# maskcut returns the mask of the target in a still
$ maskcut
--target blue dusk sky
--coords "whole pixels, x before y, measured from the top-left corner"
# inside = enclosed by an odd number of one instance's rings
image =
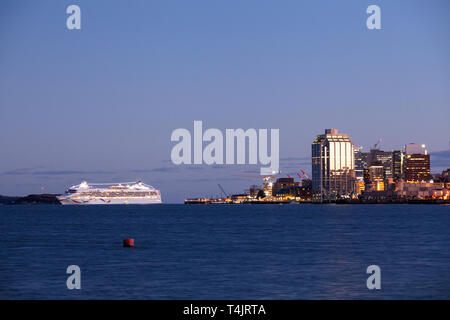
[[[281,171],[292,174],[301,169],[310,172],[311,141],[326,128],[338,128],[366,151],[382,137],[381,149],[398,149],[411,142],[424,143],[432,154],[432,171],[436,172],[450,165],[449,141],[450,137],[450,0],[417,1],[347,0],[343,1],[257,0],[172,0],[72,1],[1,0],[0,6],[0,195],[21,195],[44,192],[59,193],[84,179],[93,182],[131,181],[139,178],[161,189],[164,202],[180,202],[186,197],[219,194],[218,182],[229,192],[241,192],[251,184],[261,183],[260,179],[238,176],[260,167],[252,166],[174,166],[170,160],[172,130],[179,128],[193,129],[193,120],[202,120],[205,128],[280,128]],[[81,30],[67,30],[66,25],[66,7],[72,4],[81,6]],[[366,9],[371,3],[381,7],[381,30],[368,30]]]

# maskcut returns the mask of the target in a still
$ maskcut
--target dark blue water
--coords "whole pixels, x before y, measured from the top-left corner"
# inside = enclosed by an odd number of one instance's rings
[[[0,299],[278,299],[357,299],[450,298],[450,206],[426,205],[215,205],[154,205],[146,206],[0,206]],[[381,267],[381,290],[368,290],[366,286],[366,267],[373,264]],[[81,290],[68,290],[66,286],[66,267],[77,264],[81,269]],[[130,237],[135,239],[135,248],[122,248],[122,239]]]

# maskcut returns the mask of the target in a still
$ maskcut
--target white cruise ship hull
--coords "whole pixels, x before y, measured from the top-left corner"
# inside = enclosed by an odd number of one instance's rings
[[[161,203],[161,195],[160,191],[149,185],[147,185],[141,181],[118,183],[114,184],[108,183],[93,184],[89,185],[85,180],[81,184],[73,186],[66,190],[66,193],[57,197],[61,204],[66,205],[108,205],[116,204],[120,205],[133,204],[138,204],[142,205],[151,204],[156,204]]]
[[[138,204],[142,205],[151,204],[157,204],[162,203],[161,198],[116,198],[112,199],[104,198],[85,198],[87,199],[80,198],[62,197],[58,197],[58,200],[64,205],[110,205],[117,204],[121,205],[132,204]]]

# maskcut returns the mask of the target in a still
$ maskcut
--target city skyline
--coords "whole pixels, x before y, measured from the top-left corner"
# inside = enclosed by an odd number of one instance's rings
[[[42,192],[61,193],[68,187],[84,180],[96,182],[127,181],[138,178],[161,189],[164,202],[179,202],[190,195],[216,193],[216,180],[229,190],[242,190],[249,183],[249,178],[230,176],[246,170],[259,170],[251,166],[175,166],[170,162],[171,132],[177,128],[191,127],[193,120],[201,120],[210,128],[280,128],[280,169],[288,174],[302,169],[311,174],[310,145],[315,136],[327,128],[335,128],[350,135],[356,147],[363,146],[366,152],[382,137],[381,150],[396,150],[411,142],[426,144],[431,156],[432,171],[440,171],[450,163],[448,114],[450,95],[450,43],[450,4],[446,0],[427,5],[415,0],[406,4],[377,1],[382,11],[382,30],[367,30],[366,22],[368,1],[322,1],[319,5],[306,2],[287,1],[277,6],[268,5],[269,1],[228,2],[224,4],[197,1],[195,5],[177,1],[172,3],[139,1],[111,4],[107,1],[76,1],[82,11],[82,30],[66,30],[66,8],[73,1],[2,1],[0,13],[0,34],[3,42],[0,59],[0,143],[2,154],[0,165],[0,195],[23,195]]]
[[[82,178],[72,180],[74,184],[86,180],[91,183],[100,181],[96,180],[87,179],[90,175],[105,177],[116,174],[123,174],[123,179],[132,175],[138,180],[144,175],[151,173],[161,176],[166,176],[168,179],[160,178],[171,186],[177,183],[177,175],[181,172],[195,172],[184,182],[189,183],[193,181],[204,182],[208,184],[208,191],[192,188],[189,193],[182,193],[183,198],[180,196],[174,197],[170,190],[163,190],[168,196],[163,194],[163,201],[165,196],[170,199],[175,199],[167,202],[169,203],[176,202],[182,202],[186,197],[201,193],[202,196],[216,196],[222,192],[218,188],[216,191],[217,181],[228,186],[237,184],[238,188],[227,189],[233,193],[238,193],[243,190],[247,189],[250,180],[258,185],[262,180],[262,176],[258,179],[249,179],[248,173],[259,174],[259,167],[256,165],[208,165],[204,164],[200,165],[173,165],[170,160],[166,160],[163,167],[142,170],[138,169],[122,172],[103,171],[95,172],[91,172],[60,170],[47,170],[43,167],[13,170],[2,174],[6,175],[15,176],[29,175],[37,177],[50,178],[53,176],[57,177],[77,176]],[[281,164],[280,171],[277,177],[282,178],[290,175],[294,176],[303,170],[313,177],[311,155],[304,157],[286,157],[280,159]],[[436,163],[435,167],[431,166],[431,173],[438,174],[449,168],[450,150],[445,150],[442,152],[429,153],[431,156],[431,164]],[[64,185],[62,191],[50,192],[38,184],[35,192],[10,194],[4,193],[0,193],[0,195],[14,195],[22,196],[31,193],[61,193],[72,184]],[[379,150],[383,152],[391,152],[396,150],[384,150],[379,140],[376,148],[370,147],[366,150],[359,148],[355,146],[355,152],[358,150],[368,153],[372,150]],[[402,147],[396,149],[405,152],[407,144]],[[194,177],[204,174],[203,178]],[[338,130],[336,129],[323,129],[326,130]],[[212,178],[207,176],[213,174]],[[156,183],[155,187],[160,187]],[[120,182],[118,180],[111,182]]]

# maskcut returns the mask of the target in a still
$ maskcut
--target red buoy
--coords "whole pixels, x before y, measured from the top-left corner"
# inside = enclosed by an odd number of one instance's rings
[[[124,239],[123,242],[123,247],[134,247],[134,239]]]

